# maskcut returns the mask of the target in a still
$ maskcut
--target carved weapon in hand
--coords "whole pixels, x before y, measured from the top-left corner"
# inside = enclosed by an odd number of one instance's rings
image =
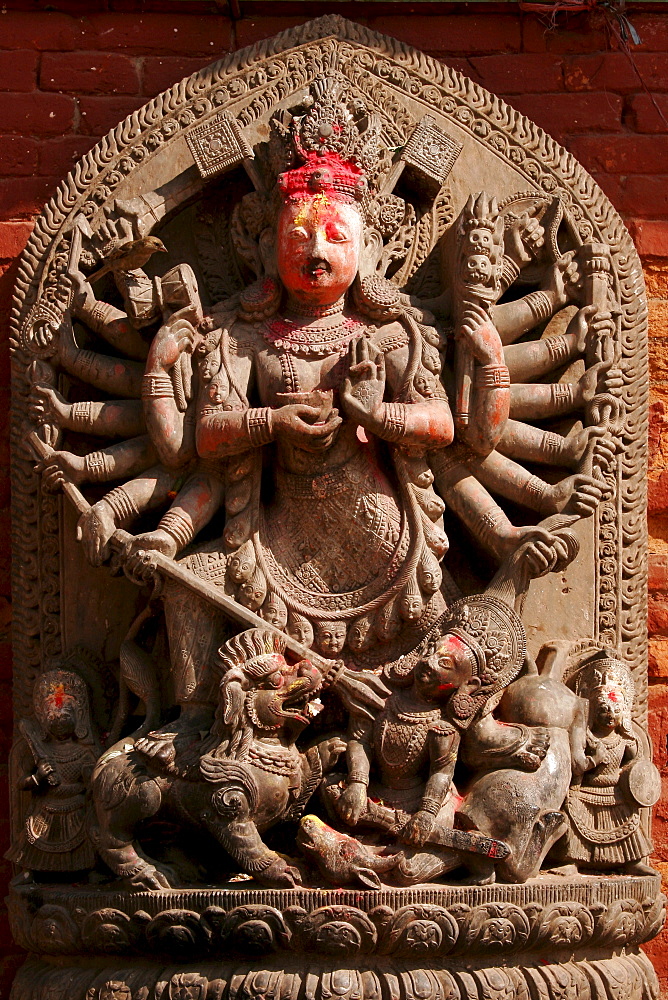
[[[46,780],[49,786],[54,787],[59,786],[61,782],[59,777],[53,768],[53,765],[33,725],[28,720],[24,719],[19,722],[19,729],[25,740],[33,757],[35,763],[38,767],[42,764],[47,764],[52,768],[46,775]]]
[[[510,848],[506,842],[488,837],[477,831],[468,831],[442,827],[437,823],[425,838],[425,843],[435,846],[450,848],[454,850],[481,855],[496,860],[502,860],[510,855]],[[362,817],[362,821],[370,821],[392,834],[399,835],[411,818],[411,814],[400,809],[392,808],[368,798],[366,811]]]
[[[196,575],[175,561],[152,549],[147,555],[147,567],[167,578],[179,583],[247,628],[259,628],[272,631],[280,635],[284,641],[287,649],[301,659],[307,659],[326,676],[331,673],[335,661],[327,660],[223,593],[216,587]],[[66,480],[62,484],[63,491],[80,516],[90,511],[90,505],[76,485]],[[28,436],[29,443],[40,460],[48,459],[54,451],[33,430]],[[117,529],[111,539],[111,546],[122,552],[135,536],[125,530]],[[380,698],[378,708],[383,704]]]

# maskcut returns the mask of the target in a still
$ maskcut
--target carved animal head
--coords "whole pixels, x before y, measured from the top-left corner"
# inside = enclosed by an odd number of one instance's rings
[[[216,721],[223,730],[228,740],[227,756],[239,759],[244,755],[254,732],[274,732],[284,736],[288,742],[293,742],[309,721],[306,711],[307,703],[320,687],[322,678],[319,670],[306,660],[291,664],[284,658],[285,639],[279,634],[267,629],[250,629],[228,640],[219,651],[225,672],[221,684],[221,698]]]

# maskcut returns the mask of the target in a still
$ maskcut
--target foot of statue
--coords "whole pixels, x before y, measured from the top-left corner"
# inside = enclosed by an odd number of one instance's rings
[[[200,738],[209,731],[212,721],[210,714],[195,710],[191,711],[183,710],[180,717],[175,721],[149,733],[135,742],[134,749],[163,767],[169,768],[175,760],[179,742],[185,742],[189,743],[195,738]]]
[[[126,877],[127,884],[133,891],[156,891],[178,887],[178,878],[175,872],[169,866],[151,863],[143,859],[132,874]]]
[[[649,865],[639,860],[637,861],[627,862],[624,866],[624,873],[630,875],[655,875],[656,871]]]

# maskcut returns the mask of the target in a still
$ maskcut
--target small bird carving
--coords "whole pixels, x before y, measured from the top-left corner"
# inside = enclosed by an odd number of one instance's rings
[[[102,266],[87,278],[90,283],[96,282],[108,273],[128,272],[143,267],[155,252],[168,252],[167,249],[159,238],[152,236],[148,236],[123,244],[107,255]]]

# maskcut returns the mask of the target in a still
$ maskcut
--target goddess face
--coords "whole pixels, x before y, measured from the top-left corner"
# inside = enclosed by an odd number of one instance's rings
[[[346,624],[337,622],[324,623],[317,629],[316,638],[319,650],[324,657],[332,657],[336,656],[343,650],[346,640]]]
[[[314,639],[314,635],[313,628],[308,620],[300,618],[289,621],[288,626],[288,634],[303,645],[308,647],[312,646]]]
[[[287,624],[288,614],[287,609],[283,603],[271,598],[263,604],[262,615],[263,619],[278,628],[284,629]]]
[[[286,203],[279,214],[277,233],[277,263],[279,275],[288,292],[296,299],[306,304],[328,306],[341,298],[352,284],[358,272],[363,230],[361,215],[354,205],[335,200],[332,196],[323,192]]]
[[[399,604],[399,612],[404,620],[411,621],[416,621],[422,616],[423,610],[423,604],[421,596],[416,594],[404,594],[400,597]]]
[[[58,740],[64,740],[69,738],[75,733],[76,727],[76,713],[74,701],[72,699],[66,698],[63,703],[50,713],[48,723],[48,730],[51,736]]]
[[[596,689],[593,694],[592,703],[593,714],[596,723],[604,727],[617,727],[622,722],[625,706],[625,700],[624,693],[614,686],[604,686]]]
[[[351,625],[348,636],[348,644],[353,651],[358,652],[366,650],[372,645],[374,636],[372,631],[370,619],[365,618],[357,620]]]

